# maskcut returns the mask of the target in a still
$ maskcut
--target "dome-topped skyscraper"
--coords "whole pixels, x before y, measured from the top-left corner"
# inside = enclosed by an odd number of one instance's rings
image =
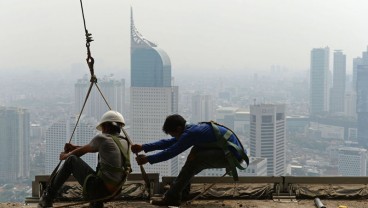
[[[157,45],[149,41],[142,36],[137,30],[134,24],[133,17],[133,13],[131,10],[131,87],[171,87],[171,64],[169,56],[167,55],[165,51],[157,47]]]
[[[168,136],[163,133],[162,128],[163,122],[167,116],[178,112],[178,86],[171,86],[171,66],[170,59],[166,53],[155,44],[143,37],[137,30],[134,25],[133,16],[132,12],[131,19],[131,78],[130,101],[130,107],[131,121],[127,124],[132,126],[129,131],[135,143],[139,144],[148,143]],[[166,176],[177,175],[179,167],[177,157],[167,162],[163,162],[150,166],[146,166],[147,172],[154,173],[159,173]],[[132,163],[133,172],[139,172],[139,167],[136,163]]]

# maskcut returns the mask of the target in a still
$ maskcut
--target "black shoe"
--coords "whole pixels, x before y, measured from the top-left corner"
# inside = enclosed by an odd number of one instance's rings
[[[182,201],[178,200],[171,199],[167,197],[152,197],[151,202],[152,205],[163,206],[180,206],[181,202]]]
[[[53,205],[53,200],[56,194],[54,192],[50,186],[47,186],[43,192],[42,195],[39,200],[38,207],[39,208],[43,208],[52,207]]]
[[[44,194],[40,197],[38,205],[38,208],[43,208],[52,207],[53,205],[53,199],[47,191],[46,193],[46,189],[43,193]]]

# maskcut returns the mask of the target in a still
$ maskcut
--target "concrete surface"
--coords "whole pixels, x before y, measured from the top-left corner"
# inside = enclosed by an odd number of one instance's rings
[[[304,200],[296,200],[296,202],[276,202],[272,200],[198,200],[189,205],[184,204],[180,207],[186,208],[190,207],[205,208],[266,208],[314,208],[316,207],[312,199],[308,199]],[[340,205],[344,205],[350,208],[368,208],[368,200],[333,200],[321,199],[322,203],[328,208],[339,208]],[[149,204],[148,202],[142,201],[117,201],[113,202],[104,203],[106,208],[116,208],[120,207],[129,208],[149,208],[158,207]],[[19,208],[30,208],[37,207],[37,204],[33,203],[28,204],[16,203],[0,203],[0,208],[6,208],[10,207]],[[84,207],[88,207],[88,203],[83,205],[76,206],[72,206],[80,208]],[[55,203],[54,206],[67,205],[67,203]]]

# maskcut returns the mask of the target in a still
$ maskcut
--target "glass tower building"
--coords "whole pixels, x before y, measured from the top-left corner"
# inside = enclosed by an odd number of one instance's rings
[[[330,113],[343,113],[344,111],[344,99],[345,95],[346,69],[346,56],[342,51],[338,50],[336,50],[333,55],[334,58],[333,63],[333,85],[330,92]]]
[[[29,178],[30,174],[30,151],[29,147],[30,131],[30,115],[28,110],[20,108],[12,107],[0,107],[0,181],[8,183],[16,182],[21,179]]]
[[[133,14],[132,12],[131,21],[131,87],[171,87],[171,62],[169,57],[165,51],[157,47],[157,45],[149,41],[142,36],[135,27],[133,19]]]
[[[314,115],[326,112],[328,111],[329,91],[329,84],[328,80],[329,70],[329,48],[328,47],[324,48],[316,48],[312,49],[311,53],[310,76],[310,115]]]
[[[98,84],[105,98],[109,104],[111,108],[125,115],[127,112],[125,105],[126,100],[125,91],[125,80],[123,79],[118,80],[113,78],[113,76],[104,76],[103,78],[98,80]],[[96,120],[100,120],[101,116],[109,109],[103,98],[100,93],[96,87],[92,88],[90,96],[87,102],[83,113],[87,116],[95,118]],[[75,92],[75,101],[74,110],[75,114],[79,114],[82,107],[84,103],[87,92],[90,85],[90,81],[86,75],[83,79],[78,79],[74,86]]]
[[[157,45],[146,39],[141,35],[135,27],[132,12],[131,19],[131,77],[130,100],[130,107],[131,121],[126,125],[130,125],[129,131],[134,139],[134,143],[142,144],[152,142],[159,139],[169,137],[162,132],[162,126],[166,117],[171,114],[178,112],[178,87],[171,85],[171,64],[169,56],[161,49]],[[146,166],[146,171],[152,173],[169,176],[178,174],[179,165],[177,156],[169,161],[160,163],[150,166]],[[133,172],[139,172],[139,167],[136,163],[132,163]]]
[[[357,65],[357,78],[356,82],[357,104],[356,109],[357,113],[357,136],[358,142],[362,147],[367,148],[368,146],[368,91],[368,59],[367,52],[363,52],[363,57],[361,62],[362,63]]]

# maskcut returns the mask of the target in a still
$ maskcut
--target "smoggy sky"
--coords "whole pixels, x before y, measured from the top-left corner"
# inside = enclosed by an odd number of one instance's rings
[[[83,0],[87,28],[95,40],[91,45],[92,54],[100,70],[109,68],[130,71],[130,6],[133,7],[135,25],[141,34],[167,52],[171,59],[173,72],[188,69],[202,70],[235,69],[241,70],[258,69],[269,69],[271,65],[280,65],[293,70],[307,70],[309,66],[310,52],[312,48],[329,46],[331,58],[334,50],[341,49],[347,56],[347,69],[351,70],[352,60],[366,50],[368,43],[368,0],[363,0],[180,0]],[[85,64],[86,53],[83,24],[79,0],[0,0],[0,70],[19,70],[26,68],[45,70],[71,70],[73,65]]]

